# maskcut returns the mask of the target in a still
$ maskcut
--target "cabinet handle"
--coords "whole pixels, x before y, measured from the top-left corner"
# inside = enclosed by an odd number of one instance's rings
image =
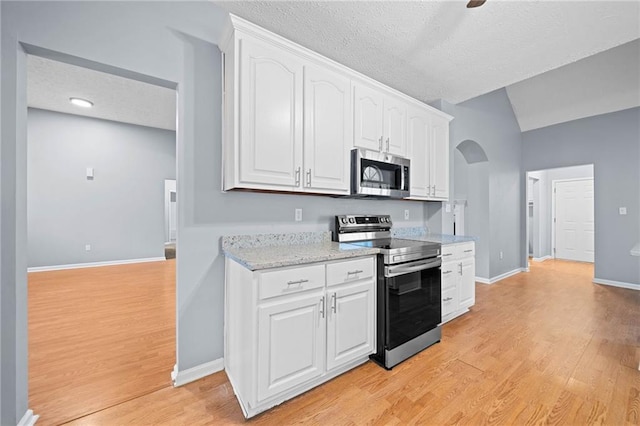
[[[453,272],[449,270],[450,271],[444,271],[443,274],[449,274]]]
[[[464,250],[465,253],[473,252],[473,250],[471,249],[467,249],[469,250]]]
[[[381,152],[383,149],[383,139],[382,135],[379,139],[379,151]]]
[[[324,307],[325,303],[325,299],[323,296],[320,300],[320,313],[323,319],[324,317],[325,319],[325,311]]]
[[[307,176],[307,186],[311,187],[311,169],[308,169],[307,174],[306,172]]]
[[[336,304],[337,294],[335,293],[333,293],[332,298],[332,303],[331,308],[333,313],[335,314],[336,312]]]
[[[301,171],[301,167],[298,167],[295,172],[295,186],[300,186]]]
[[[462,275],[463,273],[463,267],[462,263],[459,263],[459,274]]]
[[[390,144],[389,138],[387,138],[386,141],[386,151],[389,152]]]
[[[441,255],[444,257],[447,256],[450,256],[454,253],[446,253]]]
[[[348,275],[353,275],[358,274],[363,272],[363,270],[356,270],[352,271],[348,271],[347,274]]]
[[[442,300],[445,302],[447,302],[452,300],[453,298],[451,297],[449,297]]]
[[[297,285],[308,282],[310,280],[306,279],[300,279],[302,280],[292,281],[288,281],[287,284],[288,286],[293,285]]]

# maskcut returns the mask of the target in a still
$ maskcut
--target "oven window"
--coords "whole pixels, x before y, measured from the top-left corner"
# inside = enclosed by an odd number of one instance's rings
[[[387,349],[392,349],[436,327],[441,321],[441,291],[440,268],[432,268],[425,270],[411,273],[391,278],[385,278],[387,302],[387,318],[386,343]]]
[[[361,159],[361,186],[373,188],[393,189],[401,189],[401,173],[402,167],[398,165],[394,164],[365,159]]]

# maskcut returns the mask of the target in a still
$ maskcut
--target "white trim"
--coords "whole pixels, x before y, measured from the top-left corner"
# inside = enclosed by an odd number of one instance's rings
[[[34,414],[33,410],[29,409],[28,409],[18,423],[17,426],[32,426],[36,423],[39,418],[39,415],[34,415]]]
[[[640,284],[635,284],[631,283],[608,280],[596,278],[594,277],[592,281],[596,284],[600,284],[605,285],[622,288],[630,289],[640,291]]]
[[[480,277],[475,277],[475,281],[484,284],[493,284],[499,281],[504,279],[522,272],[527,272],[527,268],[517,268],[513,270],[489,279]]]
[[[224,358],[220,358],[213,361],[202,364],[183,371],[178,371],[177,365],[174,366],[174,369],[171,375],[173,382],[175,388],[197,380],[212,374],[224,370]]]
[[[27,272],[36,272],[60,270],[85,268],[117,265],[150,262],[162,261],[166,260],[165,257],[154,257],[152,258],[145,258],[121,260],[110,261],[94,262],[74,264],[33,267],[28,267]]]
[[[553,259],[554,258],[550,255],[548,255],[541,257],[537,258],[533,258],[531,259],[535,262],[544,262],[544,261],[549,259]]]

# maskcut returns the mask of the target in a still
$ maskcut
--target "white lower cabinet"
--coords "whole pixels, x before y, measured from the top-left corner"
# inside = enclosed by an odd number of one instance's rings
[[[225,332],[225,369],[246,417],[251,417],[306,391],[366,361],[375,348],[375,256],[252,272],[230,259],[226,259]]]
[[[442,246],[442,258],[443,260],[441,268],[442,292],[442,323],[447,322],[467,312],[471,306],[475,305],[475,242],[466,242],[457,244],[445,245]]]

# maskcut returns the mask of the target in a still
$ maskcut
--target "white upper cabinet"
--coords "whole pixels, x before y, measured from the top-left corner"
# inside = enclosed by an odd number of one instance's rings
[[[239,145],[240,175],[240,183],[266,185],[287,189],[295,187],[299,176],[302,152],[303,65],[296,57],[259,41],[247,38],[240,40],[240,134],[241,140]]]
[[[363,148],[376,151],[382,151],[383,147],[383,97],[381,93],[366,86],[362,85],[354,85],[354,147]]]
[[[384,115],[383,138],[383,150],[388,153],[398,156],[403,157],[407,156],[407,108],[406,104],[396,97],[389,96],[384,99]]]
[[[410,198],[430,200],[446,200],[449,196],[449,118],[441,117],[426,109],[411,106],[408,112],[408,134],[409,156],[411,160],[410,193]]]
[[[389,153],[398,156],[405,157],[407,141],[407,106],[402,100],[381,90],[377,90],[366,85],[354,82],[354,147]]]
[[[318,54],[235,16],[231,15],[220,46],[224,53],[223,190],[248,189],[347,195],[350,191],[350,149],[362,148],[407,158],[418,149],[410,135],[412,129],[407,114],[414,108],[421,108],[429,115],[442,120],[431,125],[429,138],[443,140],[448,138],[448,116]],[[439,163],[428,170],[427,195],[420,194],[417,186],[412,183],[412,195],[420,199],[446,199],[448,195],[448,168]],[[441,158],[446,153],[448,162],[448,140],[445,145],[426,146],[428,156]]]
[[[331,192],[348,194],[350,189],[349,172],[349,153],[351,144],[352,126],[351,111],[350,80],[342,75],[314,65],[307,65],[304,69],[304,178],[303,186],[309,191]]]

